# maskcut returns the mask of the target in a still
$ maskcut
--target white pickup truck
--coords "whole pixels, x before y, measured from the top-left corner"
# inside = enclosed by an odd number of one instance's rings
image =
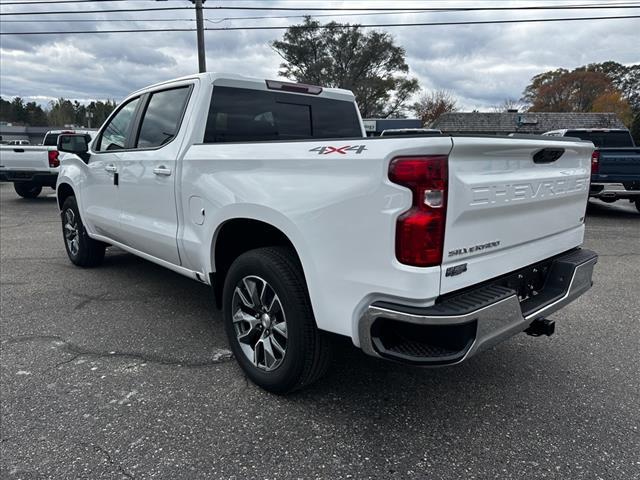
[[[34,146],[12,145],[0,145],[0,182],[12,182],[17,194],[24,198],[36,198],[41,192],[43,187],[55,188],[61,159],[56,146],[59,134],[79,134],[86,135],[89,142],[92,137],[92,132],[86,131],[64,130],[51,130],[45,134],[43,145]]]
[[[348,337],[367,354],[410,364],[429,366],[455,364],[524,330],[533,335],[553,334],[554,324],[545,318],[589,289],[597,254],[581,248],[593,145],[572,140],[537,137],[522,139],[494,137],[437,136],[409,138],[367,138],[351,91],[206,73],[151,86],[130,95],[106,122],[90,146],[82,136],[60,136],[58,150],[77,154],[64,159],[56,185],[65,245],[70,260],[81,267],[101,264],[107,246],[113,245],[213,287],[233,354],[250,379],[267,390],[282,393],[303,387],[321,376],[332,357],[328,332]]]

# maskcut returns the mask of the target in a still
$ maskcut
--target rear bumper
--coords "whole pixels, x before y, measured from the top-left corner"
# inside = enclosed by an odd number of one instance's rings
[[[633,199],[640,199],[640,182],[630,182],[626,184],[620,183],[591,183],[589,196],[592,198],[596,198],[604,200]]]
[[[526,329],[533,322],[555,312],[587,291],[592,285],[592,272],[598,256],[593,252],[585,249],[577,249],[486,283],[480,286],[447,296],[431,307],[419,308],[380,302],[370,305],[360,319],[358,328],[361,348],[367,354],[407,363],[430,366],[456,364],[485,349],[489,348]],[[539,275],[544,268],[543,287],[533,295],[524,298],[522,290],[533,286],[528,281],[530,275]]]
[[[54,172],[54,173],[45,171],[15,170],[4,170],[0,172],[0,182],[25,182],[32,183],[36,185],[54,187],[55,188],[58,174]]]

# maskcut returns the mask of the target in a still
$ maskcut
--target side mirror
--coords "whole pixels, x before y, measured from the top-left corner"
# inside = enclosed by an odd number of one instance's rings
[[[89,142],[87,136],[83,134],[62,134],[58,136],[57,145],[58,152],[63,152],[75,154],[79,156],[88,153],[88,144]]]

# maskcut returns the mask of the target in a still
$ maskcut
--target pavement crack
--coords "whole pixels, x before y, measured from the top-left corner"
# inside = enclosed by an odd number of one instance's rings
[[[213,351],[210,359],[202,361],[191,361],[138,352],[114,351],[107,351],[94,350],[71,343],[59,336],[51,335],[19,335],[21,336],[6,337],[1,343],[6,345],[37,341],[46,342],[52,342],[62,350],[74,356],[49,368],[45,372],[52,370],[69,363],[80,357],[87,357],[104,359],[119,358],[133,358],[146,363],[152,363],[161,365],[182,367],[189,368],[197,368],[210,367],[229,362],[233,359],[232,353],[225,349],[217,349]]]

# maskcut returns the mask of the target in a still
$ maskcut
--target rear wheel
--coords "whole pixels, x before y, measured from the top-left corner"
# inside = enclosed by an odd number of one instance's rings
[[[104,258],[106,245],[89,237],[82,222],[75,197],[71,196],[64,201],[61,214],[63,235],[65,246],[69,259],[76,265],[83,267],[92,267],[100,265]]]
[[[223,295],[223,311],[225,328],[231,348],[239,364],[249,378],[260,387],[275,393],[287,393],[311,384],[326,372],[330,359],[330,344],[326,334],[317,330],[302,270],[294,253],[289,249],[281,247],[269,247],[249,251],[238,257],[231,266],[225,280]]]
[[[31,199],[36,198],[40,194],[42,190],[42,186],[38,185],[28,182],[14,182],[14,188],[17,194],[21,197]]]

